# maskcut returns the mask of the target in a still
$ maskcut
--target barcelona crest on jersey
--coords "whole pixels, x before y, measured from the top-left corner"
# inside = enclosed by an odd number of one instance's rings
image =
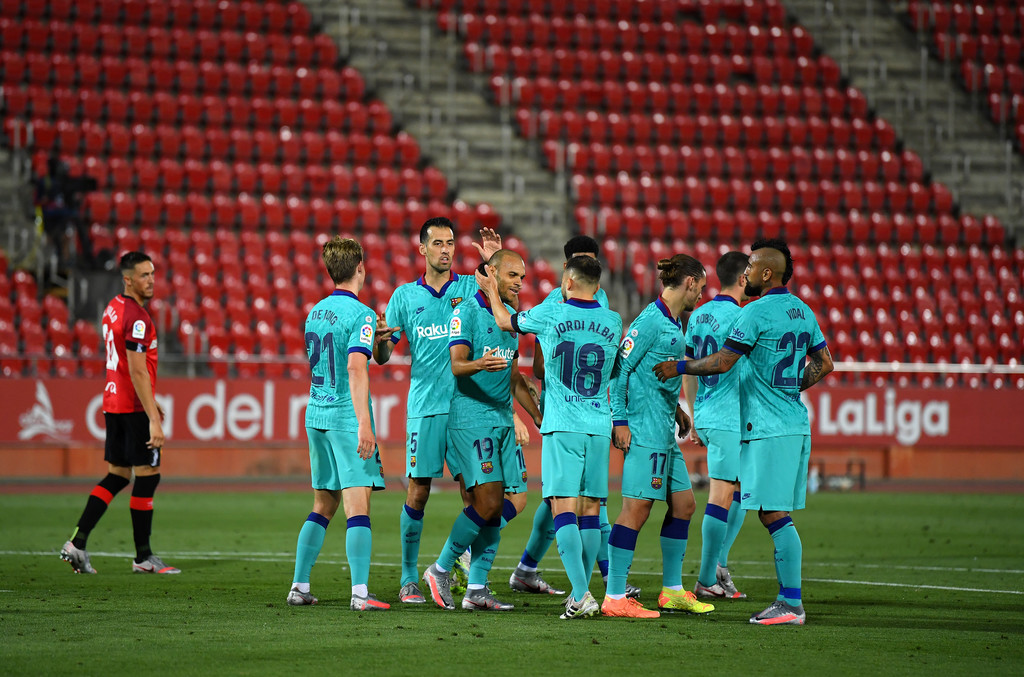
[[[483,473],[488,474],[493,473],[493,462],[489,461],[481,463],[481,469]]]
[[[653,489],[657,490],[661,488],[664,480],[660,477],[653,477],[651,481],[651,485]]]

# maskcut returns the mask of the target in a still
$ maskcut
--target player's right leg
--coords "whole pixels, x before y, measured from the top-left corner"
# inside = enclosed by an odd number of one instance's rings
[[[633,558],[639,531],[649,516],[653,501],[641,498],[630,498],[624,494],[622,509],[612,528],[609,540],[609,566],[608,583],[605,597],[601,607],[602,614],[606,616],[640,618],[656,618],[661,615],[656,611],[644,609],[637,601],[626,597],[626,581]],[[628,477],[624,467],[623,478],[623,492],[629,491]]]
[[[473,495],[474,504],[466,507],[457,517],[438,558],[423,574],[423,580],[431,597],[438,606],[445,609],[455,609],[452,590],[454,579],[452,572],[457,562],[487,525],[488,519],[481,515],[476,504],[480,499]],[[491,476],[495,467],[492,460],[489,469],[475,459],[473,444],[478,438],[477,430],[449,429],[447,433],[449,456],[458,468],[471,495],[475,493],[475,486],[487,483],[494,483]],[[501,500],[497,505],[498,526],[500,526]],[[501,483],[496,483],[498,496],[503,499]]]
[[[76,573],[96,573],[90,562],[86,548],[88,536],[102,517],[114,496],[130,484],[132,463],[128,456],[128,445],[135,443],[129,441],[129,427],[125,425],[122,414],[105,414],[106,431],[104,459],[108,464],[108,473],[92,490],[72,536],[63,546],[60,553],[61,559],[68,562]]]
[[[599,608],[589,591],[590,572],[585,568],[582,542],[576,513],[578,498],[583,487],[586,469],[585,455],[589,436],[575,433],[556,432],[542,435],[542,493],[544,498],[550,499],[558,551],[572,588],[566,602],[566,611],[561,618],[576,618],[594,615],[599,612]]]
[[[415,417],[407,420],[406,454],[406,475],[409,480],[406,499],[400,517],[402,563],[400,599],[403,603],[424,604],[425,599],[419,589],[418,561],[425,508],[429,497],[432,480],[443,476],[447,445],[446,434],[448,414],[427,417]]]
[[[316,604],[317,600],[310,592],[311,571],[321,551],[329,523],[338,509],[341,499],[341,483],[339,471],[325,431],[307,428],[307,436],[309,443],[311,482],[314,492],[313,510],[307,517],[300,529],[296,546],[296,560],[292,586],[286,600],[289,605],[298,606]]]

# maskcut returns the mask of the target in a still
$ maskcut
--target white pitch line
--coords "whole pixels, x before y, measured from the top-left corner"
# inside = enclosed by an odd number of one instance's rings
[[[894,565],[863,563],[823,562],[804,562],[803,567],[863,568],[867,569],[964,573],[1015,574],[1024,574],[1024,569],[1007,569],[905,565]],[[276,558],[294,559],[294,551],[240,553],[229,551],[174,551],[166,554],[172,557],[207,559],[236,559],[248,561],[272,560]],[[31,556],[44,556],[52,553],[45,551],[0,551],[0,556],[14,555]],[[763,560],[733,560],[734,564],[759,567],[768,566],[770,562]],[[135,555],[127,553],[97,552],[90,552],[91,556],[123,557]],[[518,561],[518,556],[510,555],[497,555],[495,561]],[[659,563],[662,559],[637,557],[632,561],[639,562]],[[378,556],[386,558],[401,558],[400,553],[379,553]],[[429,555],[420,555],[420,561],[430,561]]]
[[[863,581],[843,579],[817,578],[802,577],[802,581],[824,583],[919,589],[927,589],[975,593],[1024,595],[1024,591],[944,586],[876,581]],[[287,563],[294,562],[294,553],[251,553],[247,555],[227,552],[171,552],[166,554],[170,558],[175,558],[221,561],[240,561],[274,563]],[[0,551],[0,556],[37,556],[54,557],[59,554],[54,551]],[[128,558],[135,556],[131,553],[92,552],[90,556]],[[317,563],[337,565],[347,569],[347,560],[320,558]],[[402,566],[400,562],[388,561],[371,561],[371,566],[395,568]],[[649,576],[661,575],[661,571],[641,571],[631,570],[631,574]],[[743,578],[762,580],[777,580],[771,576],[744,575]],[[498,559],[512,560],[511,555]],[[648,559],[644,561],[655,561]]]

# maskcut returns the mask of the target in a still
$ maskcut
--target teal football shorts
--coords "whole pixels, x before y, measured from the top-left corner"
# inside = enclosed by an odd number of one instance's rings
[[[350,431],[324,430],[306,428],[309,445],[311,477],[313,489],[337,491],[353,487],[371,487],[375,490],[384,489],[383,472],[378,449],[367,459],[360,458],[358,451],[358,442],[357,433]]]
[[[803,509],[805,504],[807,477],[811,443],[809,435],[791,435],[745,441],[741,444],[740,453],[741,508],[745,510],[788,511]]]
[[[729,482],[736,482],[739,478],[739,460],[741,437],[738,431],[729,431],[714,429],[697,429],[701,441],[707,449],[707,464],[709,477],[718,480]]]
[[[665,449],[649,448],[632,444],[624,457],[622,475],[622,496],[631,498],[655,501],[665,500],[668,494],[690,490],[691,484],[683,456],[677,444]]]
[[[452,451],[449,456],[454,455],[461,469],[466,489],[485,483],[500,482],[506,487],[516,482],[519,473],[516,455],[516,447],[513,427],[488,427],[448,430],[448,445]]]
[[[406,476],[416,478],[442,478],[446,462],[453,478],[461,473],[455,455],[451,453],[447,438],[448,414],[438,414],[433,416],[409,418],[406,425]]]
[[[610,436],[570,432],[551,432],[542,435],[542,494],[544,498],[581,496],[593,498],[607,498],[610,455]]]

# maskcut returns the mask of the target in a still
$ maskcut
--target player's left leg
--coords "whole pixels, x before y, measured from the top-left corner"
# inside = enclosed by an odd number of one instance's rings
[[[153,518],[153,498],[161,477],[159,465],[159,450],[153,450],[153,465],[137,465],[133,468],[135,476],[130,502],[130,510],[133,529],[133,535],[137,554],[132,564],[133,571],[142,573],[175,574],[181,573],[180,569],[165,564],[151,549],[150,540]]]
[[[368,592],[368,582],[372,549],[372,533],[369,512],[372,486],[354,486],[343,489],[341,493],[346,517],[346,556],[350,569],[352,586],[350,608],[359,611],[376,611],[389,609],[391,605],[380,601],[373,595]]]
[[[502,523],[507,515],[515,516],[515,506],[504,497],[503,487],[500,482],[489,482],[474,487],[473,494],[476,510],[487,520],[471,544],[472,554],[466,592],[462,601],[462,608],[470,610],[511,610],[513,605],[497,600],[486,585],[500,541]]]
[[[658,604],[660,609],[682,611],[693,613],[707,613],[715,610],[713,605],[698,601],[694,593],[683,589],[681,572],[687,546],[689,525],[696,506],[692,490],[688,487],[668,494],[668,508],[663,523],[660,535],[662,554],[663,585],[659,597]],[[680,488],[680,483],[676,483],[676,487]]]

